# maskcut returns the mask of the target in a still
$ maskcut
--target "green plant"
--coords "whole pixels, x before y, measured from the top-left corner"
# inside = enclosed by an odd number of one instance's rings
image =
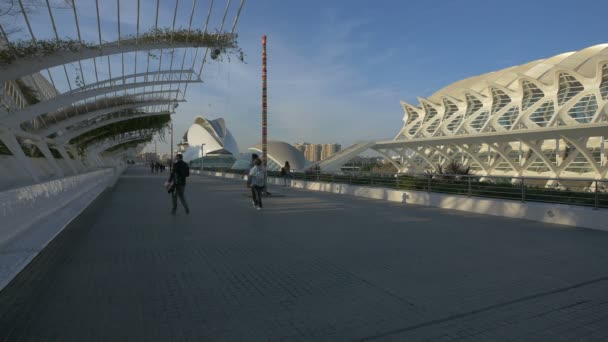
[[[131,134],[138,133],[143,136],[157,134],[163,135],[165,129],[171,120],[170,114],[166,115],[162,115],[146,117],[140,117],[127,120],[106,125],[95,129],[80,135],[70,140],[70,144],[76,145],[79,151],[84,151],[89,146],[95,143],[108,139],[115,139],[125,134]]]
[[[18,59],[40,56],[47,56],[58,51],[67,51],[76,52],[84,48],[91,49],[98,49],[97,45],[72,39],[62,39],[58,40],[54,39],[48,39],[46,40],[38,40],[35,42],[32,40],[19,41],[6,44],[6,48],[0,51],[0,65],[5,64],[10,64]]]
[[[199,47],[208,47],[214,50],[220,50],[220,56],[226,56],[230,62],[230,55],[236,55],[239,60],[244,62],[244,52],[238,47],[236,34],[226,33],[213,33],[203,32],[199,29],[193,30],[181,29],[173,30],[169,28],[153,28],[136,38],[138,41],[155,43],[186,42],[192,43],[192,46]],[[99,44],[90,43],[72,39],[41,39],[34,42],[33,40],[25,40],[14,42],[9,42],[4,49],[0,50],[0,65],[10,64],[18,59],[45,56],[50,55],[58,51],[64,51],[75,52],[85,49],[100,49]],[[122,42],[124,44],[134,43],[136,37],[132,35],[127,35]]]
[[[106,152],[112,152],[123,149],[127,149],[133,147],[135,147],[141,144],[150,142],[153,139],[149,138],[142,138],[144,139],[134,140],[136,141],[131,141],[117,145],[106,150]]]

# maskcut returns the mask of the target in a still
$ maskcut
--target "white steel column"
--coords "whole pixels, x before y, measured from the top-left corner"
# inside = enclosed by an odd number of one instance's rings
[[[57,150],[62,156],[72,171],[75,176],[78,172],[72,160],[67,152],[63,146],[58,145],[55,147]]]
[[[45,157],[48,161],[49,163],[55,171],[57,177],[62,177],[64,176],[64,172],[56,161],[50,150],[47,144],[43,141],[39,141],[35,143]]]
[[[15,135],[9,131],[5,130],[0,130],[0,139],[6,146],[13,155],[25,170],[32,178],[37,184],[40,180],[40,176],[30,159],[30,158],[26,156],[17,140]]]
[[[604,136],[601,136],[600,139],[601,139],[600,144],[600,158],[601,166],[604,167],[606,166],[606,153],[605,144],[605,140]]]

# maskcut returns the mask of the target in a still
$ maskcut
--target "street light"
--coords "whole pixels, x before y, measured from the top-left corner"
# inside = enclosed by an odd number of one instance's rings
[[[204,147],[205,143],[202,143],[201,146],[201,173],[204,169]]]

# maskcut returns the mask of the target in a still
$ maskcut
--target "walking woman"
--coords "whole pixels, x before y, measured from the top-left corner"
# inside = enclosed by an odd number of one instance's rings
[[[256,158],[253,164],[255,165],[250,169],[248,180],[248,184],[251,188],[252,196],[253,200],[252,201],[253,206],[258,210],[261,210],[263,206],[262,203],[262,192],[264,188],[265,184],[265,174],[264,169],[262,165],[262,161],[258,158]]]
[[[285,161],[285,165],[281,168],[281,175],[283,178],[284,182],[284,186],[287,186],[288,180],[291,176],[290,171],[290,165],[288,161]]]

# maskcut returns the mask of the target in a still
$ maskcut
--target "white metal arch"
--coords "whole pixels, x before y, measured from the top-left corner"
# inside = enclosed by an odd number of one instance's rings
[[[77,51],[56,51],[41,58],[37,56],[26,58],[21,58],[10,64],[0,65],[0,83],[7,81],[16,79],[46,69],[92,58],[132,52],[172,48],[201,47],[212,47],[213,44],[204,43],[193,41],[184,42],[180,41],[169,41],[147,42],[141,40],[131,39],[112,42],[89,48],[84,46]]]
[[[35,104],[4,118],[0,118],[0,123],[12,127],[16,127],[25,121],[29,121],[43,114],[48,113],[78,101],[118,91],[139,88],[163,85],[187,83],[200,83],[202,80],[198,79],[190,80],[185,79],[181,81],[177,79],[170,81],[157,81],[130,83],[126,84],[108,86],[103,88],[96,88],[81,92],[72,93],[59,95],[51,100]],[[139,93],[132,96],[138,96],[146,93]]]
[[[152,134],[142,135],[137,134],[125,137],[121,137],[114,139],[107,139],[104,141],[93,145],[87,148],[87,154],[98,154],[106,150],[118,145],[129,142],[133,141],[142,140],[150,138],[150,140],[153,136]]]
[[[165,115],[170,115],[170,113],[166,111],[160,112],[143,113],[134,115],[125,116],[107,120],[88,126],[75,130],[71,130],[65,134],[53,139],[59,143],[68,143],[72,139],[95,129],[111,124],[132,119],[139,118],[156,116]]]
[[[119,105],[94,111],[84,114],[75,116],[57,123],[37,133],[42,136],[47,136],[73,125],[86,120],[116,112],[142,107],[147,107],[159,105],[167,105],[180,101],[162,99],[164,100],[144,101]]]
[[[169,70],[153,71],[141,73],[135,73],[108,79],[93,83],[91,83],[64,93],[64,94],[77,93],[96,88],[102,88],[118,84],[125,84],[133,79],[137,80],[137,78],[151,78],[156,81],[163,80],[168,80],[184,78],[184,77],[190,79],[194,77],[200,79],[196,73],[191,69],[181,69],[179,70]]]

